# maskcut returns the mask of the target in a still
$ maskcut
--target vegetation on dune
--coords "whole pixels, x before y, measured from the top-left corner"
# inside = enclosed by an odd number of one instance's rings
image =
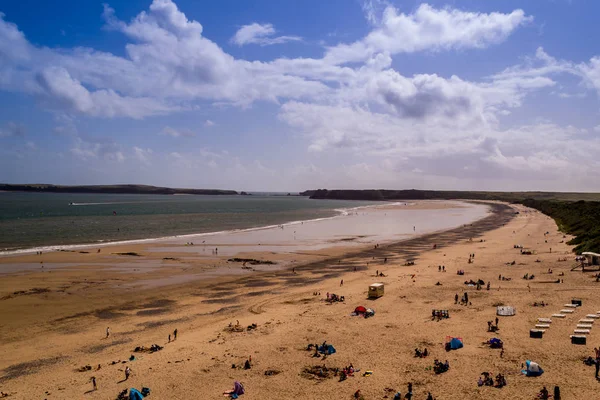
[[[535,209],[553,218],[562,232],[577,236],[567,243],[575,246],[574,251],[578,253],[588,251],[600,253],[600,202],[596,201],[578,201],[574,202],[528,199],[520,202],[521,204]]]

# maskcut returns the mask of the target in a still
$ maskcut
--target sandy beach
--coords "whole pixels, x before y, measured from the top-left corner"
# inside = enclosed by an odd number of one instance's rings
[[[286,249],[263,232],[259,243],[232,239],[227,243],[212,243],[200,254],[201,242],[188,247],[188,238],[162,243],[141,243],[62,252],[17,255],[0,258],[0,355],[0,390],[13,399],[37,398],[58,399],[114,399],[123,388],[149,386],[152,398],[161,399],[218,398],[238,380],[245,385],[243,399],[309,398],[314,399],[350,399],[359,388],[365,399],[392,398],[396,390],[405,394],[408,382],[413,382],[413,399],[425,399],[429,391],[439,400],[504,398],[532,400],[544,385],[550,389],[559,384],[564,399],[595,398],[594,368],[583,365],[582,357],[592,355],[597,333],[592,329],[586,346],[571,345],[569,338],[581,318],[600,309],[593,275],[570,270],[576,264],[567,240],[549,217],[521,206],[489,203],[490,213],[467,225],[449,221],[447,230],[434,229],[377,236],[364,227],[358,214],[351,225],[360,228],[320,240],[296,226],[296,244]],[[580,298],[584,304],[562,319],[555,318],[541,339],[529,339],[529,331],[538,321],[560,311],[573,298]],[[339,376],[317,379],[303,371],[311,366],[342,368],[350,364],[361,371],[339,383]],[[502,388],[476,386],[482,371],[505,374],[508,385]],[[487,322],[496,318],[496,305],[516,306],[516,316],[499,318],[499,332],[487,333]],[[326,342],[335,346],[337,352],[321,360],[305,349],[308,344]],[[519,370],[526,359],[538,362],[546,371],[541,377],[524,377]],[[385,283],[385,295],[377,300],[367,300],[367,286],[375,281]],[[447,336],[462,337],[465,347],[448,353],[443,348]],[[376,314],[369,319],[350,315],[358,305],[373,308]],[[504,354],[481,343],[495,336],[505,341]],[[435,358],[451,364],[448,372],[436,375],[431,369]],[[165,348],[152,354],[133,352],[135,346],[161,345]],[[449,310],[450,318],[434,322],[431,317],[432,309]],[[330,304],[324,300],[327,292],[345,296],[345,302]],[[490,282],[490,290],[464,285],[467,280]],[[454,295],[468,292],[470,305],[455,304]],[[414,349],[426,347],[431,354],[426,358],[414,358]],[[233,256],[258,260],[259,264],[226,261]],[[378,210],[389,220],[396,209]],[[168,344],[168,335],[178,329],[178,339]],[[132,377],[123,382],[125,367],[132,369]],[[532,251],[533,255],[522,255],[516,244]],[[91,376],[95,376],[99,390],[92,391]],[[252,361],[249,370],[241,368],[250,356]],[[548,302],[546,307],[532,307],[533,302]],[[439,202],[427,210],[449,207]],[[295,228],[286,227],[282,231],[291,236]],[[526,274],[535,274],[532,280],[521,279]],[[242,329],[228,329],[238,321]],[[93,370],[77,371],[88,364]],[[499,274],[512,279],[499,281]],[[376,271],[386,274],[376,278]]]

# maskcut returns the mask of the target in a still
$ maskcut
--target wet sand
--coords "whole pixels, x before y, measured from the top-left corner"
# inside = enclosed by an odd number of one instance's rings
[[[185,399],[192,390],[202,398],[217,398],[238,379],[246,385],[245,399],[311,398],[316,399],[350,398],[359,387],[366,399],[392,398],[386,387],[406,392],[406,383],[413,382],[414,399],[425,398],[428,390],[441,399],[533,398],[542,386],[560,385],[563,398],[594,398],[596,386],[592,367],[586,367],[579,358],[590,353],[597,333],[593,329],[586,346],[572,346],[568,338],[580,317],[600,309],[595,280],[587,273],[571,272],[573,255],[552,220],[536,212],[519,207],[520,215],[507,205],[493,204],[491,215],[470,225],[373,248],[337,245],[299,254],[283,254],[295,270],[264,265],[246,266],[260,270],[242,269],[240,263],[227,263],[214,256],[215,268],[180,254],[155,252],[135,262],[135,256],[115,256],[110,268],[124,268],[121,273],[96,263],[98,254],[65,253],[20,256],[19,262],[33,264],[43,256],[45,263],[70,263],[48,271],[3,275],[0,285],[0,391],[14,393],[12,398],[113,399],[122,388],[149,386],[155,399]],[[372,377],[354,376],[344,381],[307,379],[302,369],[309,366],[342,367],[351,363],[362,371],[373,370]],[[584,306],[565,319],[554,321],[542,340],[529,339],[529,332],[538,317],[549,317],[574,297],[582,298]],[[515,305],[517,316],[500,318],[500,330],[496,335],[507,344],[504,356],[480,344],[493,335],[487,334],[487,321],[495,318],[495,304]],[[481,371],[506,374],[508,386],[503,389],[476,386]],[[305,345],[326,340],[337,348],[337,353],[324,360],[312,358]],[[152,280],[211,272],[215,275],[211,281],[171,282],[171,286],[153,286]],[[527,358],[539,362],[547,372],[537,379],[520,376],[520,366]],[[153,354],[137,354],[137,361],[112,365],[112,361],[127,360],[135,347],[156,343],[166,348]],[[386,284],[385,295],[376,301],[366,300],[367,285],[377,280]],[[465,348],[446,354],[442,344],[448,335],[463,337]],[[358,304],[375,308],[375,316],[368,319],[349,316]],[[449,361],[451,370],[438,376],[428,369],[436,358]],[[238,319],[243,327],[256,322],[257,330],[229,333],[224,328]],[[466,279],[491,281],[491,290],[478,291],[463,284]],[[438,322],[431,321],[431,309],[448,309],[452,318]],[[468,290],[472,306],[454,305],[454,294]],[[326,291],[344,295],[347,301],[330,305],[323,301]],[[414,347],[427,347],[433,355],[425,359],[413,359]],[[110,248],[110,253],[144,251],[144,245]],[[523,256],[512,246],[519,243],[537,252],[533,256]],[[232,364],[240,365],[252,355],[252,370],[232,369]],[[127,364],[134,372],[129,382],[120,382]],[[167,344],[167,335],[177,328],[180,334],[176,342]],[[244,273],[238,277],[215,272],[227,268]],[[96,376],[100,390],[91,393],[90,376]],[[533,301],[549,301],[548,308],[531,307]],[[118,263],[128,263],[148,271],[132,271]],[[77,367],[94,365],[94,371],[76,372]],[[560,272],[565,272],[563,284],[552,283]],[[526,273],[535,273],[535,280],[520,279]],[[512,277],[512,281],[498,281],[498,274]],[[469,253],[476,253],[474,264],[467,263]],[[384,271],[387,277],[375,278],[375,270]],[[106,327],[111,326],[111,337],[104,339]],[[265,376],[267,370],[279,371],[277,375]],[[438,265],[445,265],[447,273],[438,272]],[[456,269],[465,269],[465,276],[456,275]],[[415,266],[404,266],[407,260],[415,260]],[[557,262],[558,257],[567,257],[569,262]],[[141,285],[131,284],[141,280],[150,281]],[[86,266],[81,257],[91,259]]]

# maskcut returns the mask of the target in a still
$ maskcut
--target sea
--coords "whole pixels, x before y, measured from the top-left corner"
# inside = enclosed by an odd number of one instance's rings
[[[294,222],[331,218],[357,208],[376,204],[372,202],[332,200],[315,200],[305,197],[263,193],[244,196],[160,195],[109,194],[75,194],[51,193],[0,192],[0,253],[8,254],[21,252],[27,249],[48,249],[81,244],[93,244],[168,237],[193,234],[232,231],[278,225]]]

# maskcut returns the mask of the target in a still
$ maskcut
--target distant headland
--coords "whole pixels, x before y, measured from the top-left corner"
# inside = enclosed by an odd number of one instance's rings
[[[201,189],[173,188],[144,185],[125,184],[121,185],[82,185],[70,186],[46,184],[0,184],[0,191],[38,192],[55,193],[95,193],[118,194],[151,194],[174,195],[178,194],[201,195],[238,195],[238,192],[233,190]]]

